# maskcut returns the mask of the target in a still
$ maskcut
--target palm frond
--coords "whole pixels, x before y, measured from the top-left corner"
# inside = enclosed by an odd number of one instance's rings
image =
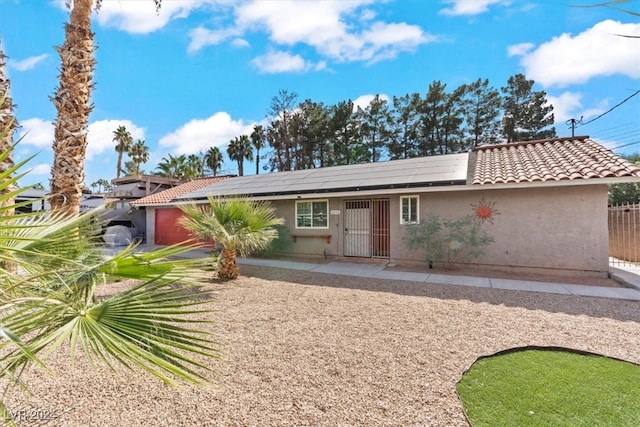
[[[16,213],[13,198],[26,189],[17,189],[16,174],[26,161],[0,174],[0,203],[0,315],[0,378],[24,388],[20,378],[25,369],[34,364],[46,367],[43,362],[50,352],[68,350],[73,361],[80,349],[94,368],[101,361],[114,370],[120,365],[130,369],[141,369],[173,385],[178,380],[196,383],[206,380],[205,373],[211,368],[202,360],[218,358],[213,333],[202,327],[209,324],[210,311],[202,307],[208,296],[198,289],[205,277],[202,272],[203,260],[186,258],[185,253],[194,248],[176,246],[145,252],[132,245],[112,256],[97,246],[96,226],[100,209],[72,218],[50,212]],[[139,284],[113,296],[98,298],[96,290],[115,277],[139,280]],[[3,267],[7,262],[18,266],[17,272]],[[0,161],[8,156],[0,152]],[[5,407],[0,397],[0,411]]]
[[[240,196],[231,198],[213,197],[208,197],[208,206],[204,209],[195,205],[188,205],[181,208],[186,215],[181,224],[202,238],[212,239],[227,249],[235,249],[241,256],[246,256],[256,251],[266,248],[271,241],[277,237],[277,231],[274,227],[283,223],[283,219],[275,216],[275,210],[268,201],[252,200],[245,196]]]
[[[187,282],[194,284],[206,279],[201,270],[206,267],[206,260],[199,258],[179,258],[185,253],[200,246],[198,245],[189,245],[185,246],[175,245],[160,248],[147,252],[136,252],[136,246],[134,245],[125,249],[116,255],[105,260],[98,268],[103,273],[125,278],[139,280],[148,280],[152,279],[182,283]]]
[[[201,292],[180,287],[167,287],[164,282],[148,281],[114,296],[95,303],[79,300],[69,305],[61,291],[60,299],[48,298],[25,298],[14,301],[11,311],[0,320],[19,336],[34,336],[26,342],[33,355],[43,352],[47,356],[69,340],[72,359],[75,353],[79,342],[92,366],[96,366],[95,359],[104,361],[111,369],[115,369],[114,361],[130,369],[135,365],[168,383],[175,384],[175,378],[196,383],[206,378],[195,369],[210,370],[206,365],[191,358],[188,354],[197,354],[212,358],[218,358],[212,334],[189,325],[213,322],[201,319],[210,311],[192,308],[203,304]],[[9,371],[13,372],[34,359],[22,351],[12,350],[3,359]],[[194,319],[194,315],[201,317]]]

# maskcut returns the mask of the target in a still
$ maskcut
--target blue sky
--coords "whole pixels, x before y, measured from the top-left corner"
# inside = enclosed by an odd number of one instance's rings
[[[596,3],[590,0],[555,1],[501,0],[297,0],[210,1],[164,0],[158,15],[151,0],[103,0],[102,8],[93,18],[97,60],[93,101],[95,107],[90,117],[86,166],[86,184],[115,177],[116,155],[111,133],[120,125],[125,125],[136,139],[144,139],[151,150],[151,160],[142,168],[149,173],[166,154],[190,154],[217,145],[224,153],[229,140],[244,133],[249,134],[254,124],[264,122],[272,98],[282,89],[297,93],[299,102],[308,99],[330,105],[349,99],[364,107],[376,93],[389,98],[415,92],[425,94],[431,82],[439,80],[452,90],[462,84],[486,77],[495,88],[505,86],[509,77],[520,72],[536,82],[535,90],[544,90],[555,109],[556,128],[560,137],[572,134],[565,122],[572,118],[593,122],[576,128],[576,135],[588,135],[619,153],[640,152],[640,94],[616,106],[640,89],[640,40],[617,35],[640,35],[640,18],[608,8],[575,8],[568,6]],[[64,42],[64,26],[69,16],[64,1],[0,0],[0,42],[8,60],[8,72],[22,139],[16,154],[17,160],[38,152],[22,185],[40,182],[48,188],[52,158],[53,125],[56,113],[50,98],[57,85],[59,58],[54,48]],[[223,173],[236,173],[236,165],[226,158]],[[640,12],[639,1],[630,1],[622,6]]]

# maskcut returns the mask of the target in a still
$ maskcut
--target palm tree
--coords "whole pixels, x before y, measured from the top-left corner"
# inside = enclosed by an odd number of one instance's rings
[[[170,178],[174,178],[178,179],[185,180],[187,175],[187,159],[186,155],[182,154],[174,157],[171,153],[167,157],[163,157],[157,167],[156,175],[165,177]]]
[[[145,140],[138,139],[129,149],[127,153],[131,158],[134,163],[135,167],[134,171],[136,176],[137,175],[141,174],[140,165],[146,163],[149,159],[149,147],[145,145]]]
[[[13,139],[14,131],[17,125],[14,115],[14,106],[10,94],[10,81],[5,71],[5,56],[0,46],[0,153],[6,153],[2,158],[0,165],[0,176],[5,176],[15,165],[12,153]],[[4,195],[3,201],[0,207],[5,208],[0,214],[10,216],[14,213],[15,206],[15,197],[12,192],[15,190],[15,186],[9,185],[7,186],[0,186],[0,195]],[[18,266],[13,263],[9,262],[0,262],[1,266],[9,271],[16,272]]]
[[[227,151],[230,159],[237,161],[238,167],[238,175],[243,177],[243,166],[244,160],[253,160],[253,152],[251,148],[251,143],[247,135],[241,135],[240,137],[236,137],[230,141]]]
[[[98,192],[100,193],[108,191],[107,189],[110,185],[109,181],[103,178],[101,178],[96,181],[96,182],[98,185]]]
[[[283,219],[276,217],[274,208],[266,201],[256,201],[243,197],[237,197],[226,199],[219,197],[209,197],[208,201],[209,205],[205,208],[195,205],[185,205],[180,207],[186,215],[180,219],[180,224],[204,241],[214,241],[222,247],[222,252],[218,260],[218,277],[223,280],[231,280],[238,278],[239,270],[236,260],[237,255],[247,256],[256,251],[265,249],[273,239],[277,238],[278,234],[276,226],[284,223]]]
[[[253,130],[250,136],[252,145],[256,150],[256,154],[255,158],[256,162],[256,175],[259,174],[260,149],[264,148],[266,140],[266,135],[262,126],[260,125],[254,125]]]
[[[209,148],[205,154],[204,158],[204,162],[207,168],[209,168],[212,172],[213,176],[217,176],[217,172],[220,168],[223,162],[223,158],[222,154],[219,149],[219,148],[214,146]]]
[[[204,176],[204,164],[202,158],[196,154],[192,154],[187,157],[185,173],[185,178],[192,180],[196,178]]]
[[[56,212],[62,212],[73,217],[79,215],[79,208],[85,175],[84,164],[87,143],[86,136],[89,115],[92,109],[90,98],[93,87],[93,72],[95,63],[94,52],[93,33],[91,29],[91,12],[94,4],[93,0],[76,0],[67,3],[71,8],[69,23],[65,25],[65,40],[62,46],[56,48],[61,58],[59,85],[52,99],[57,111],[53,144],[54,158],[51,170],[51,209]],[[157,10],[160,6],[162,0],[153,0]],[[98,10],[102,0],[96,0],[95,5]]]
[[[113,141],[116,142],[115,151],[118,153],[116,178],[120,178],[121,174],[123,171],[122,166],[122,162],[123,154],[128,153],[131,149],[133,145],[133,141],[132,137],[130,133],[125,126],[121,125],[113,133]]]
[[[102,183],[104,190],[104,192],[109,192],[113,191],[114,187],[112,183],[108,180],[104,179],[102,179]]]
[[[65,41],[63,45],[56,48],[61,57],[60,80],[56,93],[52,99],[57,111],[53,144],[54,158],[52,168],[51,191],[52,195],[50,200],[52,211],[62,212],[73,217],[79,215],[79,206],[84,179],[84,160],[87,146],[86,133],[89,115],[91,111],[90,96],[93,86],[92,78],[95,61],[94,56],[93,33],[91,29],[90,18],[93,0],[74,0],[70,16],[70,22],[65,25]]]
[[[124,176],[136,176],[141,174],[144,173],[139,167],[133,160],[129,160],[124,162],[123,173]]]
[[[25,369],[34,364],[47,368],[43,356],[58,348],[68,348],[71,360],[75,358],[75,349],[81,347],[93,366],[97,361],[104,361],[112,369],[119,363],[128,368],[137,367],[172,385],[177,379],[197,383],[207,379],[204,375],[209,368],[191,357],[218,357],[211,334],[189,326],[190,316],[201,311],[193,308],[205,300],[194,286],[202,286],[204,260],[174,259],[187,248],[171,247],[152,252],[134,253],[134,247],[129,247],[112,256],[100,252],[92,232],[97,211],[70,218],[65,212],[53,213],[49,211],[6,214],[13,206],[7,208],[6,201],[10,195],[0,193],[0,261],[18,264],[20,275],[0,268],[0,361],[0,379],[4,384],[25,387],[20,378]],[[104,298],[96,298],[96,289],[106,284],[106,278],[134,279],[138,283],[126,290]],[[0,176],[0,187],[16,186],[16,178],[12,178],[22,162]],[[4,406],[4,399],[0,396],[0,408],[5,422],[10,422],[11,411]],[[8,151],[0,154],[0,161],[9,155]]]
[[[0,152],[5,153],[11,153],[11,148],[13,145],[13,139],[14,131],[17,126],[14,115],[14,106],[10,94],[10,81],[5,71],[6,67],[5,60],[6,57],[3,52],[0,44]],[[2,174],[14,166],[13,156],[8,154],[0,165],[0,174]],[[10,186],[0,189],[0,194],[8,194],[13,190]],[[14,199],[10,197],[6,199],[8,205],[14,205]]]

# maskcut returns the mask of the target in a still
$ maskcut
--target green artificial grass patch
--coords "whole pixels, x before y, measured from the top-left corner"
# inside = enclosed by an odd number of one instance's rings
[[[526,348],[501,353],[480,359],[473,364],[457,385],[457,390],[469,419],[473,427],[488,426],[635,426],[640,426],[640,367],[635,364],[597,355],[558,349]]]

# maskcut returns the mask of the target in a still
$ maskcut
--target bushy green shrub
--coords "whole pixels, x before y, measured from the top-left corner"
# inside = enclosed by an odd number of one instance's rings
[[[284,225],[278,225],[274,226],[278,233],[278,237],[271,241],[267,248],[260,254],[264,256],[268,256],[284,252],[289,249],[292,243],[291,233],[289,228]]]
[[[450,268],[453,262],[467,262],[480,256],[484,248],[493,242],[493,238],[482,228],[482,224],[472,215],[449,219],[443,219],[433,213],[420,220],[420,224],[411,224],[406,226],[405,245],[408,250],[419,250],[424,251],[426,261],[430,268],[435,264],[445,262]]]

